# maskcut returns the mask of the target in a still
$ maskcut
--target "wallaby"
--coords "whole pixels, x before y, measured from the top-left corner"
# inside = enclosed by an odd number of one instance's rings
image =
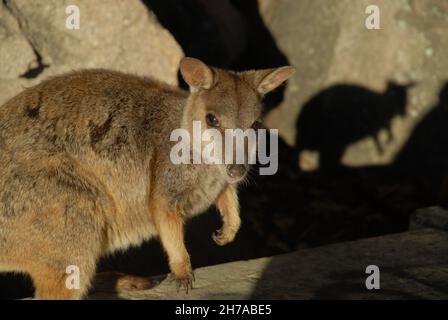
[[[192,121],[200,121],[204,130],[211,127],[221,130],[228,128],[251,128],[260,116],[263,95],[279,86],[294,72],[290,66],[265,70],[236,72],[217,69],[193,58],[183,58],[180,63],[180,71],[191,92],[186,92],[151,79],[105,70],[87,70],[54,77],[24,91],[0,107],[0,271],[27,272],[34,281],[36,299],[81,299],[86,295],[100,257],[158,236],[167,255],[170,269],[180,287],[188,291],[194,278],[189,256],[184,243],[184,224],[187,219],[204,211],[215,203],[223,219],[222,228],[212,236],[217,245],[225,245],[233,240],[240,226],[237,186],[247,173],[248,165],[218,164],[172,164],[169,154],[173,144],[169,135],[176,127],[191,130]],[[79,290],[66,285],[68,265],[79,268]]]

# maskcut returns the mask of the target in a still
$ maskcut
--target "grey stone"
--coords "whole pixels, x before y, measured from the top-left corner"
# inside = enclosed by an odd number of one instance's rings
[[[1,61],[0,66],[0,77],[6,79],[17,79],[27,71],[31,67],[37,64],[35,55],[32,47],[20,30],[18,22],[4,4],[1,1],[0,6],[0,57]]]
[[[3,56],[0,71],[8,71],[0,74],[0,104],[20,91],[25,86],[30,86],[52,75],[83,68],[105,68],[152,77],[176,86],[178,64],[183,54],[181,49],[169,32],[160,26],[156,18],[139,0],[121,1],[117,0],[101,1],[91,1],[81,0],[75,2],[80,10],[80,30],[66,29],[66,7],[74,2],[67,0],[38,0],[34,1],[18,0],[7,1],[7,8],[1,4],[1,17],[5,16],[0,25],[0,39],[7,39],[0,42],[0,52]],[[20,75],[36,67],[40,68],[33,77],[19,78]],[[32,61],[38,61],[39,65],[31,65]]]

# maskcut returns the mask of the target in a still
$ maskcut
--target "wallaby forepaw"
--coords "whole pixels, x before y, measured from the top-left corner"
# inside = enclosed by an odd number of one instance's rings
[[[179,275],[172,274],[172,280],[175,281],[176,287],[178,294],[181,290],[185,290],[188,295],[189,290],[194,288],[193,287],[193,283],[195,280],[194,273],[191,271],[184,275],[179,276]]]
[[[178,293],[181,289],[186,291],[187,294],[190,289],[193,289],[193,281],[195,280],[194,273],[188,258],[187,260],[181,263],[175,264],[170,265],[171,270],[172,272],[171,276],[172,281],[176,281],[176,287]]]
[[[220,230],[217,230],[213,233],[212,237],[215,243],[220,246],[223,246],[233,241],[236,233],[234,233],[224,232],[223,229],[218,229]]]

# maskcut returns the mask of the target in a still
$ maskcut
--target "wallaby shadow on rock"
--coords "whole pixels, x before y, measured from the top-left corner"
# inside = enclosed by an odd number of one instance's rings
[[[384,152],[378,137],[380,130],[385,129],[388,135],[388,141],[392,140],[391,120],[396,116],[402,116],[406,115],[407,91],[409,87],[389,82],[386,90],[381,94],[360,86],[345,84],[332,86],[320,92],[309,100],[303,107],[296,123],[296,150],[298,155],[305,150],[316,151],[320,154],[320,170],[331,171],[341,166],[341,159],[347,146],[369,136],[373,137],[379,152]]]

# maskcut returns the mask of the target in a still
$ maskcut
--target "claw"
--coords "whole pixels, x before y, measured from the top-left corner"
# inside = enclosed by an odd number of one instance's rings
[[[181,290],[181,289],[185,289],[185,290],[188,295],[189,290],[192,289],[193,289],[193,281],[195,281],[195,277],[193,271],[185,276],[181,277],[172,274],[172,278],[171,281],[176,281],[176,290],[178,294]]]
[[[216,230],[213,234],[212,237],[215,243],[220,246],[226,245],[227,243],[231,242],[231,239],[228,239],[228,237],[224,236],[223,230],[222,229],[218,229],[220,230]]]

